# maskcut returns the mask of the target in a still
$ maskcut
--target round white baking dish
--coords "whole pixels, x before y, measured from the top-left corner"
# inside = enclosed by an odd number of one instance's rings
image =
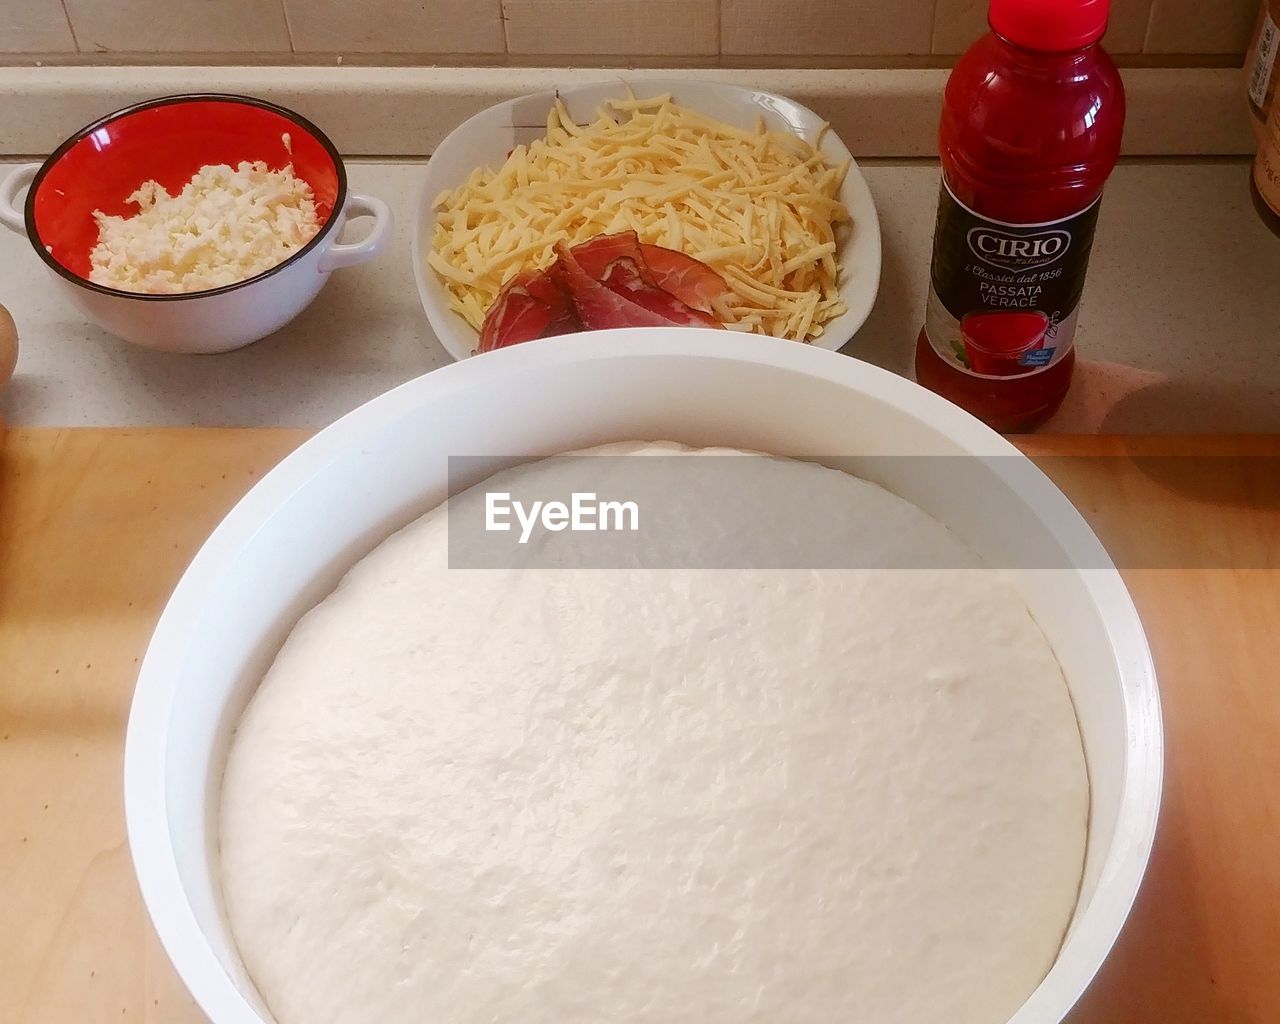
[[[962,411],[916,385],[870,365],[812,347],[739,336],[728,346],[718,331],[643,329],[571,336],[518,346],[429,373],[375,399],[318,434],[273,470],[232,510],[194,559],[164,612],[143,663],[129,724],[124,773],[128,834],[141,890],[162,943],[188,988],[214,1024],[261,1024],[270,1020],[240,962],[220,909],[215,816],[222,764],[231,730],[275,652],[297,619],[329,591],[346,568],[386,536],[447,496],[449,455],[492,455],[482,476],[507,464],[611,441],[660,438],[695,445],[724,445],[829,461],[867,476],[931,512],[996,564],[1005,565],[1059,656],[1077,709],[1091,780],[1090,834],[1080,902],[1056,965],[1009,1024],[1059,1024],[1104,961],[1135,898],[1154,835],[1161,788],[1162,732],[1155,676],[1143,629],[1122,580],[1086,523],[1056,487],[1007,442]]]

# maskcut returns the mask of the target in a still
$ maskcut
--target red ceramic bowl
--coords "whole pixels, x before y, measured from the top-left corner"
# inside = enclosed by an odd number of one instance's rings
[[[390,213],[379,200],[348,194],[345,168],[333,143],[312,122],[280,106],[250,97],[216,94],[188,94],[152,100],[117,111],[75,133],[41,165],[18,168],[0,188],[0,221],[25,231],[35,251],[59,279],[72,286],[70,296],[92,318],[114,334],[150,347],[215,352],[247,343],[291,320],[316,295],[330,270],[376,256],[389,233]],[[138,294],[89,282],[91,250],[97,241],[96,209],[113,216],[138,212],[126,199],[144,180],[156,180],[173,195],[204,165],[262,160],[277,168],[291,162],[297,175],[311,184],[322,226],[312,241],[277,266],[244,281],[211,290],[173,294]],[[379,222],[364,242],[344,245],[336,242],[347,213],[372,214]],[[30,181],[22,217],[17,225],[16,195]],[[210,303],[238,292],[255,294],[243,301]],[[172,307],[168,312],[140,313],[140,307]],[[193,313],[196,302],[206,307]]]

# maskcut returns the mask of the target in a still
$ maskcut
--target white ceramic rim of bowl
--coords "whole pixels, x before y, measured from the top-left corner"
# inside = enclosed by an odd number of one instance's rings
[[[435,215],[432,204],[441,191],[457,186],[477,164],[467,160],[467,171],[451,166],[454,149],[475,148],[476,140],[512,129],[512,112],[531,104],[549,105],[557,94],[568,103],[598,94],[593,106],[607,95],[618,96],[627,85],[641,98],[671,92],[676,101],[696,108],[710,96],[735,103],[743,109],[784,123],[811,141],[826,122],[808,107],[781,95],[731,84],[671,78],[630,80],[623,76],[565,89],[529,94],[496,104],[470,117],[446,136],[428,161],[415,212],[415,223],[411,239],[411,258],[420,299],[433,331],[447,353],[456,361],[472,356],[479,337],[461,317],[449,308],[446,290],[426,262]],[[878,294],[882,265],[881,231],[874,199],[858,164],[843,141],[833,129],[827,128],[821,140],[821,149],[837,160],[849,159],[849,169],[840,194],[849,209],[855,226],[852,236],[846,239],[839,252],[842,265],[857,267],[857,273],[847,271],[839,290],[848,310],[827,324],[823,335],[808,346],[836,350],[851,342],[869,317]]]
[[[743,336],[741,345],[727,347],[717,331],[633,329],[573,335],[501,350],[501,357],[460,361],[410,381],[362,405],[304,443],[254,486],[218,525],[188,567],[163,612],[142,664],[128,723],[124,775],[127,832],[140,890],[160,940],[189,992],[216,1024],[265,1024],[221,965],[198,923],[181,880],[171,840],[167,798],[169,716],[187,645],[200,628],[206,591],[217,582],[222,566],[248,541],[271,512],[339,455],[426,402],[482,385],[498,366],[511,375],[536,367],[651,356],[741,361],[830,381],[890,403],[954,441],[962,451],[979,456],[1013,456],[991,461],[1010,488],[1040,513],[1051,513],[1055,532],[1101,615],[1116,661],[1126,712],[1126,763],[1114,835],[1098,877],[1098,890],[1106,885],[1108,900],[1094,899],[1077,919],[1051,971],[1007,1024],[1061,1022],[1095,976],[1115,942],[1137,895],[1154,839],[1162,789],[1163,735],[1155,670],[1140,619],[1118,571],[1085,520],[1057,487],[1010,443],[964,411],[911,382],[865,362],[806,346],[781,344],[761,336]]]

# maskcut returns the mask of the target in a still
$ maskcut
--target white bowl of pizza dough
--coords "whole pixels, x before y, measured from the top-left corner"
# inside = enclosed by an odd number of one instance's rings
[[[881,484],[941,519],[991,562],[1011,567],[1016,585],[1059,657],[1077,712],[1091,783],[1090,827],[1080,900],[1056,965],[1008,1024],[1059,1024],[1107,956],[1135,898],[1153,840],[1162,780],[1162,731],[1155,675],[1141,623],[1118,573],[1084,520],[1051,482],[996,433],[938,397],[879,368],[823,350],[748,336],[726,346],[719,331],[646,329],[571,336],[518,346],[430,373],[373,400],[318,434],[273,470],[233,509],[194,559],[164,611],[142,666],[129,724],[125,764],[125,796],[130,845],[142,893],[164,947],[196,1001],[215,1024],[262,1024],[271,1020],[240,962],[219,903],[216,811],[221,771],[232,730],[285,635],[354,562],[390,533],[447,497],[449,456],[501,453],[481,475],[521,461],[613,441],[660,438],[696,446],[721,445],[799,457],[844,458],[843,467]],[[973,459],[879,458],[886,456],[977,456]]]

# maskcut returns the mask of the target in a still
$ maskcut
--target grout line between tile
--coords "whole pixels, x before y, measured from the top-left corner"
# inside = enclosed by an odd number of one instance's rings
[[[511,51],[509,36],[509,20],[507,12],[507,0],[499,0],[499,19],[501,23],[503,36],[503,51],[509,58]]]
[[[933,8],[930,20],[930,31],[927,52],[930,55],[935,55],[939,52],[936,48],[938,10],[942,0],[933,0]]]
[[[72,40],[77,53],[81,51],[75,28],[68,10],[66,0],[60,0],[60,5],[63,11]]]
[[[297,46],[294,37],[289,12],[289,8],[287,0],[279,0],[283,15],[286,28],[286,32],[289,39],[290,53],[296,55],[297,51]]]
[[[1141,45],[1142,52],[1145,54],[1150,53],[1151,35],[1155,21],[1156,9],[1160,0],[1151,0],[1148,10],[1147,20]]]

